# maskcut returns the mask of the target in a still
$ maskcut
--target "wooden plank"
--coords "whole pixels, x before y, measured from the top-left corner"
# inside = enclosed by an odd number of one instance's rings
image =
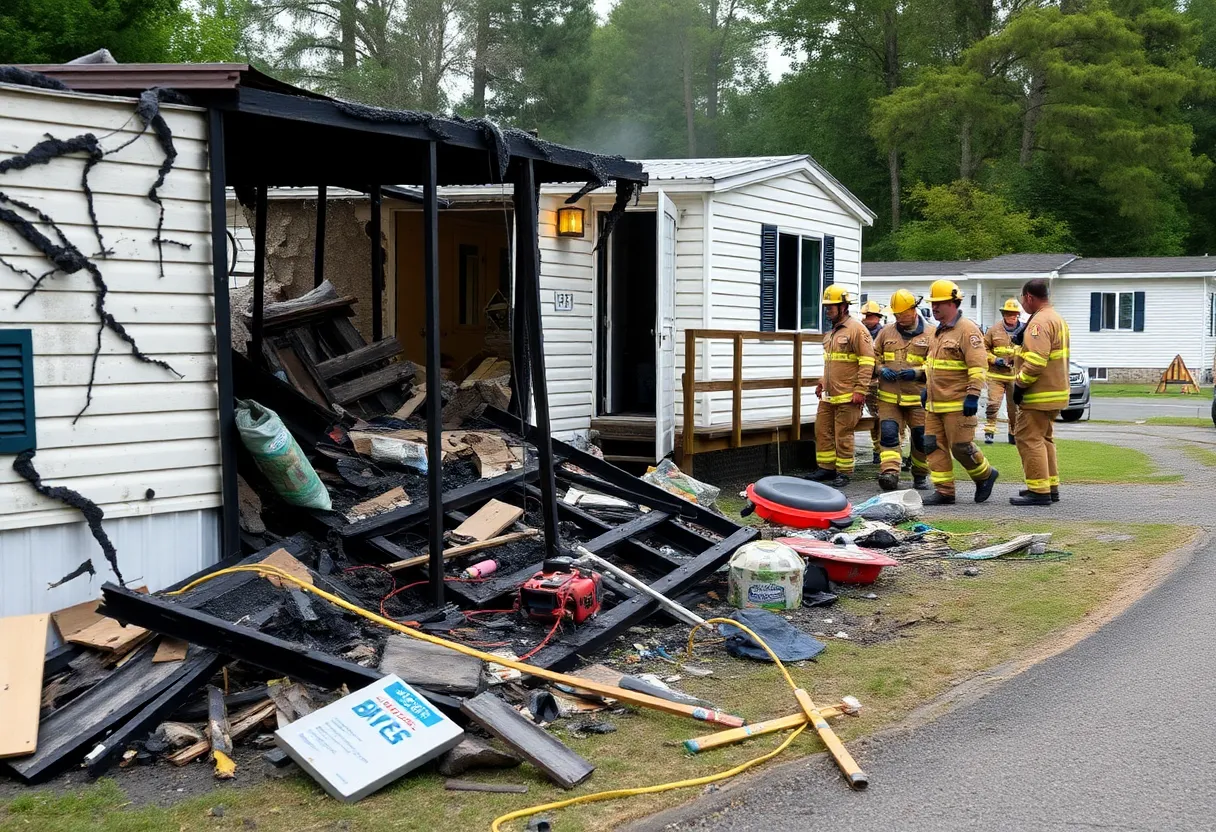
[[[282,368],[292,386],[318,405],[327,407],[332,400],[332,391],[325,390],[312,376],[305,363],[305,358],[300,355],[295,346],[289,344],[277,345],[267,342],[267,348],[274,351],[275,357]]]
[[[801,441],[801,389],[803,385],[802,372],[803,345],[804,339],[802,333],[797,333],[794,340],[793,353],[793,370],[792,374],[794,383],[792,398],[791,435],[793,441]]]
[[[780,331],[770,332],[735,330],[703,329],[692,330],[697,338],[708,339],[733,339],[740,337],[746,340],[788,342],[792,341],[795,333]]]
[[[470,433],[465,436],[465,441],[473,451],[475,464],[482,479],[496,477],[523,466],[501,437],[486,433]]]
[[[453,547],[444,550],[443,557],[444,561],[457,557],[493,548],[502,545],[526,539],[534,539],[540,535],[540,531],[536,529],[527,529],[518,532],[514,532],[485,540]],[[386,564],[384,568],[391,571],[426,565],[430,559],[429,553]]]
[[[227,663],[227,659],[212,652],[195,649],[175,673],[171,684],[158,695],[150,699],[145,706],[105,739],[87,758],[89,773],[94,776],[99,775],[115,761],[120,753],[132,743],[142,739],[172,714]]]
[[[460,389],[469,389],[473,388],[476,382],[487,377],[492,377],[491,372],[499,360],[494,357],[487,357],[460,383]]]
[[[9,768],[28,783],[42,782],[57,773],[78,763],[97,738],[127,721],[131,715],[170,686],[181,666],[175,664],[151,664],[153,649],[145,645],[131,663],[115,671],[83,694],[47,717],[39,726],[38,751],[33,755],[6,761]],[[123,589],[135,598],[146,599],[143,595]]]
[[[453,535],[464,538],[470,538],[474,541],[481,541],[498,535],[523,515],[523,508],[495,499],[491,499],[466,520],[453,530]]]
[[[32,754],[38,749],[39,721],[45,650],[50,616],[46,614],[9,617],[0,619],[0,714],[5,715],[0,721],[0,758]]]
[[[442,506],[446,509],[460,509],[501,494],[520,483],[534,479],[539,475],[536,466],[530,466],[524,469],[513,471],[493,479],[476,481],[462,487],[445,492]],[[354,537],[358,538],[397,531],[425,520],[429,510],[429,499],[415,501],[409,506],[338,528],[339,534],[345,538]]]
[[[392,415],[396,418],[404,420],[410,418],[426,400],[426,392],[424,388],[416,390],[406,402],[396,411]]]
[[[741,382],[741,390],[793,389],[793,378],[744,378]],[[695,392],[717,392],[732,391],[736,388],[733,376],[732,379],[722,380],[712,380],[696,382]],[[820,380],[816,378],[804,378],[801,387],[815,386]]]
[[[383,675],[396,674],[411,685],[420,685],[427,689],[457,696],[474,696],[484,691],[487,687],[482,660],[446,648],[400,634],[393,634],[386,639],[379,669]]]
[[[240,626],[155,596],[143,596],[108,582],[102,588],[107,613],[167,635],[187,639],[192,643],[291,678],[328,688],[335,688],[344,684],[354,690],[383,678],[379,672],[288,641],[264,634],[245,626]],[[450,714],[457,712],[457,703],[449,697],[420,689],[434,704]]]
[[[104,619],[104,616],[96,611],[101,602],[99,598],[77,604],[51,613],[51,617],[62,640],[67,641],[68,637],[80,632]],[[136,591],[145,592],[149,591],[146,586],[136,587]]]
[[[207,688],[208,702],[208,716],[206,732],[215,768],[215,776],[219,779],[231,779],[235,773],[235,763],[231,760],[235,751],[223,692],[211,684]]]
[[[640,594],[619,604],[546,648],[532,658],[531,663],[538,666],[553,669],[568,667],[577,661],[579,654],[588,655],[609,642],[630,626],[659,610],[659,604],[647,596]],[[759,533],[756,528],[736,528],[735,532],[679,568],[653,582],[651,588],[661,594],[671,597],[686,589],[720,567],[738,547],[755,538]]]
[[[457,779],[447,779],[444,784],[445,790],[499,793],[527,794],[528,786],[521,784],[509,784],[480,782]]]
[[[150,635],[148,631],[138,627],[124,626],[111,618],[104,618],[67,638],[68,642],[114,654],[122,655]]]
[[[284,548],[279,548],[260,561],[262,565],[276,568],[308,584],[313,584],[312,572]],[[266,580],[276,587],[282,587],[283,581],[275,576],[267,576]]]
[[[407,362],[395,362],[386,367],[344,383],[332,386],[330,392],[337,403],[345,405],[379,392],[385,388],[408,380],[414,376],[414,364]]]
[[[658,575],[683,565],[688,560],[669,557],[656,549],[633,539],[627,539],[621,547],[620,556],[642,569]],[[576,523],[580,528],[598,535],[611,531],[614,527],[597,517],[578,507],[559,501],[558,506],[559,515]],[[539,490],[529,485],[525,492],[532,496],[539,496]],[[675,528],[674,523],[661,528]],[[696,547],[693,551],[699,551],[702,547]]]
[[[291,309],[275,314],[264,314],[264,325],[268,332],[272,329],[280,329],[290,327],[296,327],[306,323],[331,317],[337,315],[349,317],[354,315],[354,311],[351,307],[358,302],[357,298],[348,296],[313,304],[295,309]]]
[[[345,513],[346,518],[352,522],[377,515],[393,509],[407,506],[412,502],[406,494],[403,487],[399,486],[382,494],[357,504]]]
[[[648,492],[643,494],[629,484],[622,485],[572,471],[566,466],[560,466],[557,472],[558,478],[565,481],[576,483],[585,488],[592,489],[600,493],[654,509],[660,509],[672,515],[690,516],[690,512],[684,507],[692,504],[663,489],[656,489],[659,493]],[[634,482],[643,483],[643,481],[635,478]]]
[[[565,789],[571,789],[588,778],[596,768],[592,764],[568,748],[542,728],[522,716],[499,698],[490,693],[484,693],[465,701],[461,707],[464,713],[534,766],[542,771],[555,783]]]
[[[402,352],[402,347],[395,337],[391,337],[370,344],[348,353],[317,363],[316,369],[321,378],[327,381],[345,373],[356,371],[378,361],[390,359]]]
[[[585,549],[597,554],[606,554],[627,540],[635,536],[646,532],[670,520],[670,515],[659,511],[650,511],[626,523],[611,529],[584,544]]]
[[[238,740],[249,734],[262,723],[274,715],[276,708],[274,701],[267,700],[256,704],[235,715],[230,722],[228,734],[231,740]],[[181,766],[190,763],[208,753],[213,748],[210,739],[206,738],[166,758],[172,765]]]
[[[185,660],[188,650],[188,643],[181,640],[162,636],[152,659],[153,663],[177,662]]]

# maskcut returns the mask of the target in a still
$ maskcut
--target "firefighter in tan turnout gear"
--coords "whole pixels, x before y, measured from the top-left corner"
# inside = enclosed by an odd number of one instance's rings
[[[817,470],[808,477],[814,481],[828,482],[838,488],[848,484],[854,469],[854,434],[867,395],[870,390],[875,361],[871,336],[863,324],[849,315],[849,292],[840,284],[830,284],[824,291],[822,300],[824,312],[832,327],[823,340],[824,373],[816,391],[819,401],[815,426]]]
[[[986,413],[985,444],[994,443],[998,415],[1002,401],[1006,399],[1009,444],[1014,444],[1017,409],[1012,397],[1015,371],[1014,366],[1018,348],[1016,343],[1021,337],[1023,326],[1020,322],[1021,309],[1016,300],[1009,298],[1001,308],[1002,323],[991,326],[985,334],[985,345],[988,355],[988,401]]]
[[[898,488],[902,456],[901,448],[903,431],[906,425],[911,435],[911,469],[915,489],[926,489],[929,470],[924,447],[925,415],[921,400],[923,370],[934,328],[918,312],[919,299],[906,289],[900,289],[891,297],[890,306],[896,321],[883,328],[875,340],[875,352],[879,368],[878,411],[881,444],[879,486],[888,491]]]
[[[975,501],[980,504],[988,499],[999,473],[986,459],[974,442],[976,429],[979,396],[985,381],[987,358],[982,334],[978,326],[961,313],[962,293],[955,283],[942,279],[931,284],[929,299],[939,326],[930,339],[930,347],[925,364],[926,389],[921,393],[926,412],[925,447],[935,493],[924,500],[924,505],[946,505],[955,503],[955,487],[951,455],[958,461],[976,485]]]
[[[1069,327],[1050,303],[1048,282],[1042,279],[1032,279],[1022,287],[1022,305],[1030,315],[1023,333],[1013,396],[1020,409],[1015,437],[1024,472],[1026,488],[1016,497],[1010,498],[1011,504],[1022,506],[1048,505],[1059,500],[1059,478],[1053,432],[1054,421],[1068,402],[1070,392],[1069,373]]]
[[[879,377],[875,371],[865,404],[866,408],[873,420],[873,425],[870,434],[873,451],[873,464],[880,465],[880,453],[881,449],[877,393]],[[861,305],[862,322],[875,342],[883,327],[882,307],[875,301],[871,300]]]

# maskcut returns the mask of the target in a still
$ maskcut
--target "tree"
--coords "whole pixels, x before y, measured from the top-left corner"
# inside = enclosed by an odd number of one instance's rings
[[[190,15],[182,11],[179,0],[7,0],[0,8],[0,59],[7,63],[63,63],[105,47],[121,62],[157,62],[169,59],[173,33],[178,25],[189,21]]]
[[[1002,195],[986,192],[968,180],[959,180],[948,185],[929,186],[919,183],[912,189],[908,201],[918,209],[921,218],[905,224],[891,236],[899,259],[912,260],[981,260],[1007,253],[1068,251],[1071,243],[1067,224],[1051,218],[1017,210]]]

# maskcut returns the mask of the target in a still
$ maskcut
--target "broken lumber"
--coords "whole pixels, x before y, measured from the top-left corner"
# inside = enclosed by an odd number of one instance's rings
[[[348,382],[332,386],[330,392],[334,400],[339,404],[346,405],[395,385],[399,385],[412,378],[415,372],[414,364],[408,362],[395,362],[382,369],[374,371]]]
[[[283,548],[279,548],[259,562],[263,565],[276,568],[306,583],[312,584],[313,582],[310,570],[287,550]],[[283,582],[278,578],[271,575],[265,577],[273,586],[282,588]]]
[[[276,705],[276,717],[279,728],[313,712],[315,708],[310,695],[306,689],[298,683],[288,683],[284,680],[267,684],[267,693]]]
[[[524,794],[528,792],[528,786],[520,784],[509,784],[487,783],[455,779],[447,779],[444,785],[445,790],[468,791],[495,793],[507,793]]]
[[[210,684],[207,688],[208,700],[208,715],[207,734],[217,779],[232,779],[235,774],[234,749],[223,691]]]
[[[407,506],[411,503],[402,486],[398,486],[378,496],[357,504],[345,513],[346,518],[352,522],[386,512],[395,508]]]
[[[428,690],[459,696],[474,696],[484,691],[488,685],[483,670],[483,663],[480,659],[455,652],[449,649],[400,634],[393,634],[386,640],[379,668],[383,675],[395,674],[408,684],[424,687]]]
[[[482,541],[497,536],[522,516],[524,512],[522,508],[492,498],[484,505],[453,530],[453,535],[478,541]]]
[[[229,723],[228,736],[232,742],[238,740],[250,733],[267,719],[274,715],[276,707],[273,701],[267,699],[239,713]],[[172,764],[178,766],[185,765],[208,753],[212,746],[210,739],[204,739],[166,758]]]
[[[490,693],[484,693],[465,701],[460,708],[467,716],[503,742],[562,788],[571,789],[588,778],[595,769],[591,763],[571,750],[543,729],[522,716],[502,700]]]
[[[394,418],[405,420],[410,418],[426,400],[426,393],[425,389],[421,389],[413,393],[399,409],[392,414]]]
[[[471,769],[490,768],[511,768],[519,765],[521,761],[519,757],[507,751],[500,750],[487,741],[467,734],[457,746],[446,753],[439,761],[439,774],[452,777],[462,774]]]
[[[187,656],[188,644],[184,641],[169,637],[162,637],[153,656],[153,663],[175,662],[184,660]]]
[[[50,617],[44,614],[0,618],[0,713],[5,715],[0,721],[0,758],[32,754],[37,750],[45,650]]]
[[[316,364],[316,370],[323,380],[328,381],[343,374],[360,370],[376,362],[390,359],[402,352],[402,346],[395,337],[389,337]]]
[[[475,464],[482,479],[500,476],[522,465],[503,439],[496,435],[484,433],[470,433],[465,436],[465,441],[473,451]]]
[[[492,548],[509,543],[537,537],[541,532],[536,529],[528,529],[523,531],[514,532],[469,544],[460,545],[444,550],[443,557],[444,561],[457,557]],[[413,557],[387,564],[384,568],[391,571],[399,570],[416,566],[422,566],[429,563],[429,555],[420,555]]]
[[[65,639],[71,643],[122,656],[152,634],[142,628],[125,626],[110,618],[102,619]]]

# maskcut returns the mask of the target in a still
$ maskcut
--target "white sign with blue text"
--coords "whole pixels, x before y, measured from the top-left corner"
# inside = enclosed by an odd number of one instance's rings
[[[277,744],[333,796],[345,802],[357,801],[452,748],[460,742],[463,731],[396,675],[390,675],[278,730],[275,735]]]

